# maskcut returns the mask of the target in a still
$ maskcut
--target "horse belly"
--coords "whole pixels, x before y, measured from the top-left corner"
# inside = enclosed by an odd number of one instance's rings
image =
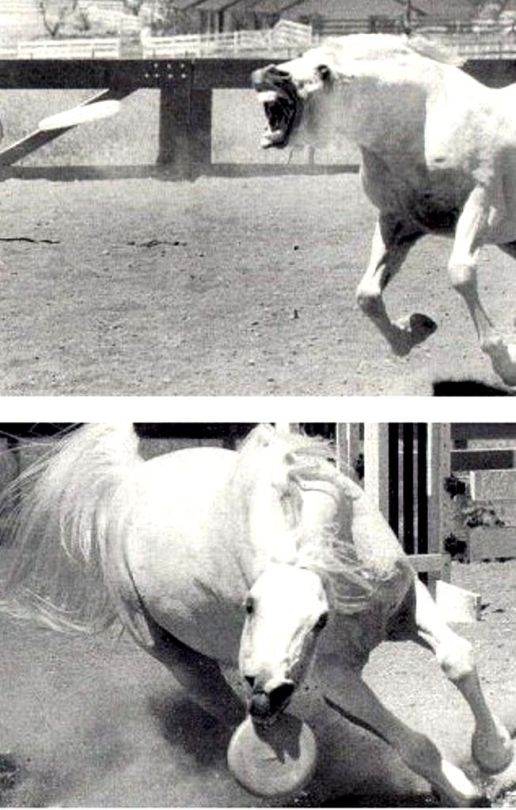
[[[453,233],[463,206],[473,186],[472,178],[458,168],[431,167],[425,160],[423,154],[406,154],[404,159],[384,157],[380,159],[378,155],[363,150],[362,182],[366,193],[376,207],[382,212],[391,212],[423,232],[433,232],[445,235]]]

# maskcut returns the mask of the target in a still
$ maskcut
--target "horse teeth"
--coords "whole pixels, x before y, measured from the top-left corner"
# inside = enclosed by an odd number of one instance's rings
[[[261,144],[262,147],[265,148],[272,146],[282,141],[284,137],[284,133],[283,129],[279,128],[274,130],[270,129],[265,132],[262,137]]]
[[[278,98],[278,93],[273,90],[265,90],[258,92],[258,96],[259,100],[263,103],[268,103],[275,102]]]

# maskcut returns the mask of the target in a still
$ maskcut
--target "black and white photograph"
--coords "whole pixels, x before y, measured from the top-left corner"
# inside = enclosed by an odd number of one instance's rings
[[[0,0],[0,685],[0,807],[311,807],[516,807],[516,417],[511,406],[516,386],[516,0]]]
[[[48,423],[1,423],[1,536],[0,801],[3,806],[169,806],[342,807],[515,806],[516,765],[513,735],[516,728],[516,423],[91,423],[79,425]]]
[[[0,83],[2,211],[0,320],[2,329],[1,375],[4,395],[354,396],[359,395],[508,395],[516,386],[515,268],[516,242],[516,90],[516,7],[512,0],[83,0],[2,0],[0,8]]]

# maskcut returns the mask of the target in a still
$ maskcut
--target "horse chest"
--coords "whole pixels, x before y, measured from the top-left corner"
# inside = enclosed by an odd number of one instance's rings
[[[423,193],[408,195],[403,202],[403,208],[408,218],[417,226],[426,231],[447,234],[454,231],[460,214],[461,209],[456,200],[452,199],[444,200],[428,191]]]
[[[365,154],[362,175],[364,190],[373,203],[380,211],[396,213],[406,222],[412,222],[415,228],[424,231],[446,234],[454,231],[462,208],[471,188],[471,180],[455,170],[431,167],[409,155],[403,160],[379,160],[375,155]]]

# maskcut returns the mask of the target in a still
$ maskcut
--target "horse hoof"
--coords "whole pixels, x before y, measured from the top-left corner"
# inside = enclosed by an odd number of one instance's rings
[[[399,356],[407,355],[413,347],[423,342],[435,332],[437,328],[437,324],[429,317],[421,313],[415,313],[398,320],[395,324],[397,331],[396,339],[392,345],[394,352]]]
[[[481,346],[483,352],[489,355],[494,371],[506,385],[512,387],[516,386],[516,342],[508,342],[501,337],[495,337],[484,340]]]
[[[482,795],[472,801],[468,806],[471,807],[492,807],[492,803],[486,796]]]

